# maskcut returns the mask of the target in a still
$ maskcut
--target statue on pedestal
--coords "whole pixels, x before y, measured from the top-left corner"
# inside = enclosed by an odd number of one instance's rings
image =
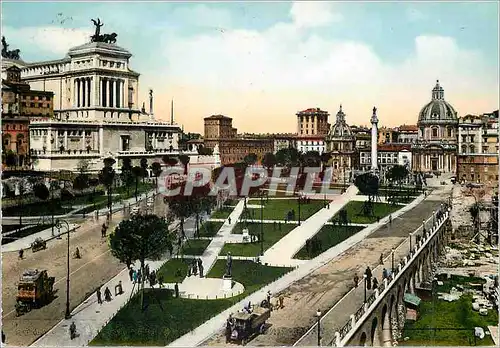
[[[117,34],[115,33],[107,34],[103,34],[101,35],[100,31],[102,26],[105,24],[101,22],[99,18],[97,18],[97,22],[95,19],[91,19],[95,27],[95,31],[94,35],[91,36],[91,42],[100,42],[111,43],[116,43]]]
[[[231,277],[232,273],[232,257],[230,252],[228,252],[227,256],[226,271],[225,276],[227,277]]]

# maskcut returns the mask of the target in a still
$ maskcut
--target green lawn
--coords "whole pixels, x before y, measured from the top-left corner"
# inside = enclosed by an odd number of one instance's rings
[[[289,268],[269,267],[246,261],[234,260],[232,270],[234,280],[245,285],[245,293],[229,299],[205,300],[185,299],[181,298],[177,299],[171,296],[171,291],[155,289],[146,289],[144,296],[147,307],[143,312],[140,308],[140,296],[136,296],[123,308],[114,317],[89,344],[93,346],[115,345],[126,346],[165,346],[197,327],[209,319],[238,302],[248,295],[276,279],[290,270]],[[218,260],[210,272],[208,276],[221,278],[225,271],[225,260]]]
[[[225,222],[213,221],[205,221],[199,228],[199,233],[200,237],[212,237],[216,235],[224,223]]]
[[[182,282],[186,276],[188,271],[188,266],[192,263],[192,259],[187,258],[185,259],[170,259],[158,270],[157,275],[157,279],[160,274],[164,276],[163,283],[169,283]]]
[[[123,308],[114,317],[88,345],[96,346],[165,346],[202,324],[209,319],[235,303],[236,299],[201,300],[178,298],[173,298],[172,291],[164,289],[145,289],[144,300],[147,305],[146,310],[142,311],[140,305],[141,296],[137,295]]]
[[[216,219],[227,219],[234,209],[233,207],[225,206],[222,207],[222,208],[213,212],[210,217]]]
[[[233,280],[242,284],[245,286],[245,291],[243,294],[246,296],[250,294],[275,280],[293,269],[286,267],[271,267],[262,265],[251,261],[243,260],[232,260],[232,274]],[[213,278],[222,278],[226,270],[226,260],[217,260],[207,276]]]
[[[408,341],[401,340],[400,344],[411,346],[465,346],[474,345],[474,327],[481,327],[486,330],[488,325],[498,325],[498,313],[494,310],[489,310],[487,316],[482,316],[472,310],[472,295],[463,295],[460,299],[453,302],[449,302],[442,300],[434,300],[422,301],[419,308],[419,316],[416,322],[406,322],[404,330],[403,337],[410,337]],[[486,335],[483,340],[476,338],[477,345],[494,345],[490,336]],[[440,328],[440,330],[428,330],[431,328]]]
[[[8,236],[3,236],[2,239],[2,244],[7,244],[16,240],[42,231],[51,228],[52,224],[47,224],[43,225],[33,225],[22,230],[18,232],[13,233]],[[9,231],[4,231],[2,225],[2,231],[3,233],[7,233]],[[57,233],[58,229],[54,228],[54,233]],[[19,224],[14,226],[19,227]],[[62,230],[65,231],[65,229]]]
[[[298,254],[295,254],[294,258],[299,259],[306,260],[314,258],[327,250],[340,243],[352,236],[363,229],[363,227],[357,226],[342,226],[342,227],[330,225],[324,225],[321,229],[312,239],[320,240],[320,248],[312,248],[312,250],[308,251],[306,246],[299,250]]]
[[[343,208],[347,210],[348,220],[352,223],[370,224],[376,222],[378,217],[381,219],[390,214],[402,208],[402,205],[392,205],[390,204],[377,202],[373,203],[373,217],[363,216],[359,215],[362,209],[364,202],[358,201],[351,201]],[[338,214],[331,219],[338,219]]]
[[[287,224],[281,223],[281,230],[279,229],[277,224],[263,224],[263,250],[266,251],[297,226],[297,225],[293,223]],[[251,257],[260,255],[261,246],[261,242],[255,242],[253,243],[226,243],[222,249],[220,255],[227,255],[227,252],[231,252],[232,256],[246,256]],[[250,235],[254,234],[260,237],[260,224],[256,223],[248,224],[249,233]],[[246,227],[244,223],[238,223],[235,229],[238,233],[242,233],[241,230]]]
[[[276,199],[274,200],[270,198],[266,203],[266,199],[263,200],[264,204],[263,215],[263,220],[284,220],[287,212],[295,209],[296,221],[298,217],[298,199]],[[311,200],[310,203],[301,203],[301,221],[305,220],[318,211],[323,208],[323,200]],[[249,209],[254,211],[254,219],[260,219],[260,207],[255,209]],[[248,205],[260,205],[260,199],[250,199]]]
[[[182,254],[185,255],[191,255],[195,256],[202,255],[209,244],[210,244],[211,240],[203,239],[188,239],[190,240],[186,241],[182,248]]]

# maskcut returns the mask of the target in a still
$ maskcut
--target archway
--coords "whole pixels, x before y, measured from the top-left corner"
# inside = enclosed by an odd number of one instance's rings
[[[378,325],[378,319],[376,316],[372,321],[371,334],[371,338],[372,346],[380,346],[379,332]]]
[[[365,347],[363,346],[368,346],[367,343],[367,336],[365,332],[364,332],[361,334],[360,341],[359,345]]]
[[[382,333],[381,337],[382,341],[382,346],[387,347],[392,345],[391,323],[391,315],[390,311],[390,307],[388,311],[387,303],[383,308],[382,311],[382,320],[381,324],[382,328]]]

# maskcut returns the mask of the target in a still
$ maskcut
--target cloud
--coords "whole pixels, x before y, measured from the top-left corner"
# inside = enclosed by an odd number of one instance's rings
[[[331,2],[297,1],[292,4],[290,15],[292,17],[294,24],[300,27],[319,27],[343,20],[343,16],[335,11],[335,5]]]
[[[211,7],[204,4],[199,5],[179,7],[175,8],[171,14],[171,18],[181,19],[183,25],[188,25],[192,26],[216,28],[226,28],[232,26],[232,19],[230,13],[224,10]]]
[[[427,15],[420,11],[413,8],[408,8],[406,11],[406,15],[409,21],[413,22],[420,21],[427,19]]]
[[[26,27],[18,28],[4,27],[3,30],[4,34],[7,38],[8,42],[12,42],[12,47],[32,47],[45,52],[51,52],[58,55],[65,55],[69,49],[69,48],[83,44],[89,41],[89,37],[93,34],[90,28],[85,29],[75,28],[67,28],[52,26],[47,26],[45,27]]]

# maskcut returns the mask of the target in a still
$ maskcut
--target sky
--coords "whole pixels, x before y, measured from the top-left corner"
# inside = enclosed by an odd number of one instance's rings
[[[88,42],[94,28],[90,18],[100,18],[104,25],[100,32],[118,34],[117,44],[133,53],[130,63],[131,68],[140,73],[140,101],[147,101],[148,88],[154,89],[156,118],[170,119],[170,102],[174,99],[176,121],[184,126],[185,131],[203,133],[203,118],[215,114],[222,114],[233,118],[233,125],[240,132],[295,132],[297,127],[296,112],[316,106],[329,112],[332,125],[341,103],[349,124],[368,125],[373,106],[377,107],[381,127],[417,123],[419,110],[431,100],[431,91],[438,79],[445,92],[445,99],[454,106],[459,115],[486,113],[498,109],[499,89],[498,2],[453,2],[449,1],[431,2],[361,2],[313,2],[64,2],[8,2],[2,1],[2,33],[12,49],[19,47],[23,61],[30,62],[64,58],[69,48]]]

